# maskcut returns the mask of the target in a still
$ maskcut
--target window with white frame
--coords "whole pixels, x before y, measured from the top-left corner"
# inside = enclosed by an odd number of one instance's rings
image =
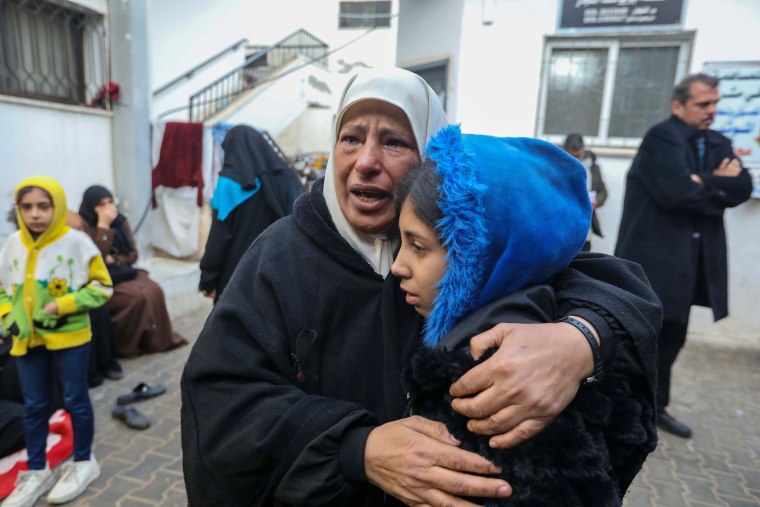
[[[391,1],[340,1],[339,28],[361,28],[390,27],[391,11]]]
[[[551,36],[546,38],[544,53],[537,125],[537,136],[559,144],[568,133],[577,132],[583,134],[587,144],[626,147],[636,147],[649,127],[669,116],[672,90],[675,83],[687,73],[694,32],[579,36]]]
[[[104,21],[103,16],[73,4],[40,0],[0,0],[0,94],[13,95],[74,104],[92,104],[107,81],[107,68]]]

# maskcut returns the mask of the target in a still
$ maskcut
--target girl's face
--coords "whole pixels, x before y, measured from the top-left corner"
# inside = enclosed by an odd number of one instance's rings
[[[18,205],[22,219],[27,227],[33,235],[38,236],[44,232],[51,224],[54,216],[54,209],[53,204],[48,194],[38,187],[33,187],[30,191],[23,195]]]
[[[406,302],[414,307],[421,316],[427,317],[432,309],[434,299],[437,293],[437,285],[446,270],[446,250],[440,243],[433,229],[418,218],[413,211],[408,199],[402,206],[399,218],[399,225],[401,237],[401,248],[391,268],[392,273],[401,279],[401,288],[406,294]]]

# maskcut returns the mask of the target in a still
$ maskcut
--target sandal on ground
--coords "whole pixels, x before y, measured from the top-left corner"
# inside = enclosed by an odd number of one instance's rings
[[[151,424],[150,419],[133,407],[116,406],[112,410],[112,417],[123,421],[128,427],[140,430],[147,429]]]
[[[141,382],[130,393],[123,395],[117,397],[117,405],[127,405],[139,401],[155,397],[165,393],[166,389],[163,385],[159,385],[151,386],[145,383]]]

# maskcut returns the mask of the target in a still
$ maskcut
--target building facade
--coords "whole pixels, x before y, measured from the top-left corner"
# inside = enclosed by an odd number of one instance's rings
[[[620,216],[626,174],[641,138],[649,126],[669,116],[672,85],[684,75],[725,65],[748,65],[743,77],[757,76],[756,97],[746,93],[746,104],[755,104],[732,130],[751,130],[741,155],[747,160],[755,160],[760,149],[760,54],[753,33],[760,24],[760,2],[741,0],[714,2],[707,0],[400,0],[396,65],[434,74],[439,95],[445,96],[448,117],[468,132],[508,136],[539,137],[558,144],[569,132],[580,132],[598,155],[609,194],[607,203],[597,211],[606,237],[593,239],[594,250],[613,253]],[[760,237],[757,233],[760,199],[754,199],[725,213],[729,247],[729,291],[730,317],[714,325],[709,310],[693,308],[690,333],[715,342],[730,339],[755,346],[760,345],[760,317],[755,303],[760,297]],[[725,102],[735,92],[730,84],[727,93],[721,84]],[[723,130],[731,134],[731,125]]]
[[[396,65],[420,73],[440,95],[451,121],[461,123],[464,131],[505,136],[530,136],[558,142],[570,131],[580,131],[600,157],[610,199],[598,212],[606,237],[594,239],[594,249],[610,254],[613,249],[621,210],[625,175],[643,133],[651,124],[668,115],[671,85],[686,73],[734,64],[760,65],[754,33],[760,22],[760,3],[755,0],[415,0],[281,0],[277,2],[181,0],[0,0],[0,150],[3,154],[0,207],[11,209],[13,188],[25,175],[46,174],[60,179],[67,193],[70,208],[76,208],[83,190],[95,182],[113,188],[133,226],[141,225],[137,240],[149,251],[151,219],[151,171],[156,162],[163,121],[240,121],[272,132],[293,152],[323,149],[328,142],[332,107],[351,72],[366,67]],[[717,341],[724,334],[752,344],[760,342],[760,314],[753,305],[760,297],[760,239],[756,232],[760,198],[726,213],[729,248],[731,317],[713,326],[708,312],[695,308],[691,331]],[[234,100],[212,98],[221,108],[207,118],[194,118],[189,102],[227,74],[256,72],[261,59],[251,62],[253,56],[302,30],[325,45],[319,61],[300,60],[289,65],[303,69],[265,88],[249,91]],[[14,229],[10,223],[1,221],[0,241]],[[737,132],[749,129],[749,122],[726,127]],[[758,129],[758,116],[746,117]]]

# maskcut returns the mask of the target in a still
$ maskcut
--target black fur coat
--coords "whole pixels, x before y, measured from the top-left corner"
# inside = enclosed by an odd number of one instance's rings
[[[620,506],[624,494],[648,455],[656,447],[655,412],[651,392],[645,380],[640,384],[622,376],[608,375],[599,383],[582,385],[573,401],[556,419],[534,438],[512,449],[491,449],[488,444],[489,437],[470,433],[466,428],[467,419],[454,411],[450,405],[452,399],[448,392],[450,385],[464,373],[491,355],[491,350],[476,362],[471,358],[467,345],[469,337],[491,327],[491,317],[498,317],[497,322],[548,322],[552,320],[553,302],[541,301],[534,291],[527,299],[521,294],[496,302],[466,318],[455,327],[437,348],[418,350],[403,375],[404,385],[410,395],[410,413],[443,422],[454,436],[462,441],[462,448],[482,455],[503,469],[500,476],[512,485],[514,494],[506,499],[481,499],[477,502],[487,506]]]

